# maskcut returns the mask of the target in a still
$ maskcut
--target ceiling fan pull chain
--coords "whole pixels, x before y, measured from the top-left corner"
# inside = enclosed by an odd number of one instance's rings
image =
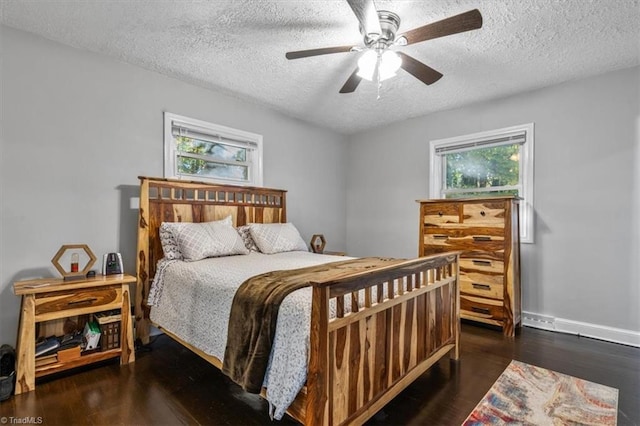
[[[377,83],[377,100],[380,100],[381,96],[380,95],[381,84],[380,75],[380,69],[381,57],[379,53],[376,67]]]

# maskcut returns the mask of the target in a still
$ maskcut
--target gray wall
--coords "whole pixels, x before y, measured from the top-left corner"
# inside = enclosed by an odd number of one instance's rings
[[[122,251],[126,272],[133,273],[135,268],[137,210],[130,207],[130,198],[138,196],[138,175],[163,176],[163,110],[264,135],[264,186],[288,189],[288,219],[297,225],[307,242],[313,233],[324,233],[330,249],[345,249],[346,192],[344,188],[346,147],[344,136],[291,119],[270,110],[101,56],[68,47],[4,26],[0,28],[2,55],[1,77],[2,97],[1,160],[0,255],[0,343],[15,344],[20,299],[13,295],[11,284],[14,280],[58,275],[50,261],[62,244],[86,243],[100,259],[104,252]],[[94,267],[101,268],[101,259]]]
[[[428,197],[429,167],[428,141],[535,122],[535,244],[522,245],[523,293],[523,310],[534,313],[605,326],[640,331],[639,217],[638,146],[640,68],[632,68],[501,99],[412,119],[352,136],[349,145],[347,188],[347,250],[353,255],[416,256],[418,240],[418,207],[414,200]]]

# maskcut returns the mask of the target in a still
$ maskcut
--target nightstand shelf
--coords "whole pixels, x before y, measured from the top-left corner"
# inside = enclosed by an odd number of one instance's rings
[[[135,361],[133,338],[133,330],[130,312],[130,285],[136,281],[134,276],[123,274],[118,275],[100,276],[71,282],[60,279],[41,279],[17,282],[13,286],[15,295],[22,296],[22,303],[17,350],[17,375],[15,395],[35,389],[35,378],[48,375],[113,358],[120,357],[120,364],[126,364]],[[120,347],[103,351],[95,351],[64,361],[57,360],[48,364],[37,366],[35,354],[36,330],[39,325],[61,321],[67,318],[83,316],[115,309],[121,310],[120,339]]]
[[[79,358],[70,361],[54,363],[35,368],[35,377],[38,378],[63,371],[87,365],[121,356],[122,350],[118,348],[102,352],[95,352],[87,355],[83,355]]]

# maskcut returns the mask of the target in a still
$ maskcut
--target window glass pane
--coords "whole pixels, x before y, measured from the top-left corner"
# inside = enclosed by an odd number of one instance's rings
[[[244,181],[249,181],[249,173],[248,166],[242,165],[234,165],[222,163],[218,163],[213,161],[207,161],[200,159],[178,156],[178,172],[181,174],[190,174],[204,177],[230,179]]]
[[[224,144],[211,142],[180,136],[175,138],[177,145],[178,152],[192,153],[216,157],[223,160],[230,161],[247,162],[247,149]]]
[[[484,188],[515,185],[519,184],[519,168],[520,148],[518,144],[484,148],[444,155],[446,174],[445,189],[463,189]],[[470,196],[474,193],[470,192],[463,196]],[[487,195],[486,191],[481,195]]]
[[[462,198],[487,197],[496,196],[520,196],[519,192],[516,188],[511,190],[492,191],[472,192],[474,191],[467,192],[463,192],[449,193],[445,194],[445,198],[449,199]]]

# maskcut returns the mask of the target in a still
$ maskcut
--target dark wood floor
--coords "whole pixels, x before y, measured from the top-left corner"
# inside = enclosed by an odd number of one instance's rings
[[[266,403],[258,397],[244,393],[217,370],[195,355],[167,337],[160,336],[152,343],[150,351],[138,351],[136,363],[122,367],[113,362],[39,382],[36,391],[14,397],[0,404],[0,419],[3,424],[22,423],[25,417],[34,417],[27,422],[49,425],[145,425],[201,424],[206,425],[270,425]],[[369,425],[459,425],[496,380],[512,359],[518,360],[616,388],[620,390],[618,425],[640,425],[640,349],[590,339],[526,328],[514,339],[503,338],[499,332],[463,323],[461,359],[457,364],[443,359],[393,400],[371,421]],[[287,418],[276,424],[294,424],[293,420]]]

